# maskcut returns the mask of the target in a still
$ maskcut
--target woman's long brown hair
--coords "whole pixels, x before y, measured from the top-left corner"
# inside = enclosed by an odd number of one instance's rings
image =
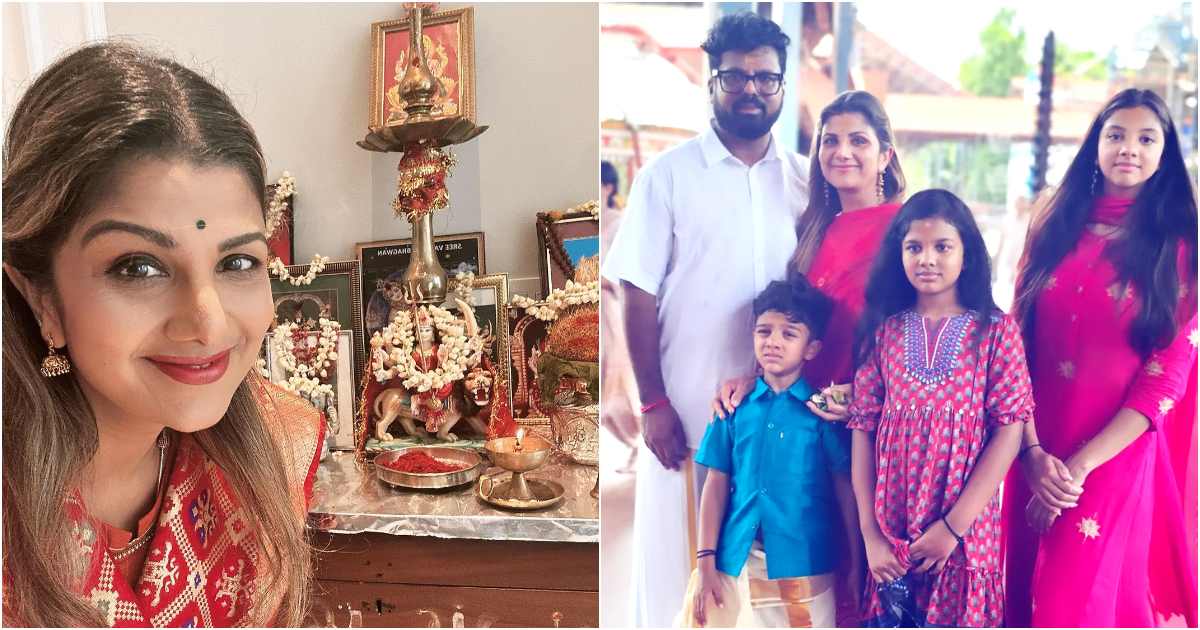
[[[821,111],[818,129],[814,137],[810,155],[810,173],[808,205],[798,221],[796,229],[798,241],[790,266],[791,273],[808,273],[827,228],[842,210],[837,194],[827,190],[828,184],[823,174],[819,160],[821,138],[827,121],[835,115],[854,113],[861,115],[874,131],[882,152],[894,146],[894,138],[889,119],[880,102],[871,93],[855,90],[841,93]],[[906,180],[897,154],[893,152],[891,159],[884,169],[884,200],[894,202],[903,196],[906,186]]]
[[[52,258],[89,208],[89,202],[110,185],[113,168],[127,160],[146,156],[185,160],[196,165],[226,165],[242,172],[266,212],[264,156],[252,129],[224,93],[192,70],[127,44],[108,42],[83,47],[59,59],[31,84],[16,107],[9,124],[3,153],[3,260],[53,296]],[[34,626],[99,626],[103,618],[80,594],[81,559],[72,541],[64,501],[77,485],[97,446],[96,420],[74,374],[46,379],[38,371],[46,350],[33,311],[5,273],[3,281],[3,523],[4,623]],[[264,422],[247,381],[238,388],[224,417],[214,426],[193,436],[223,472],[242,504],[260,550],[258,604],[250,625],[300,625],[306,612],[311,560],[283,446]]]

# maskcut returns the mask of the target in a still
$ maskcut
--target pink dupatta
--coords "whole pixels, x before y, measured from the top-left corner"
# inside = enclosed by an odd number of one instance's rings
[[[1186,321],[1171,344],[1145,360],[1129,343],[1129,331],[1137,306],[1135,290],[1120,283],[1114,266],[1102,255],[1108,240],[1086,231],[1073,251],[1062,262],[1037,300],[1030,367],[1036,403],[1035,420],[1043,448],[1064,460],[1103,428],[1121,408],[1132,408],[1149,418],[1152,426],[1123,451],[1089,475],[1078,507],[1064,511],[1047,533],[1037,537],[1024,522],[1024,509],[1031,493],[1021,473],[1014,471],[1006,485],[1007,625],[1064,626],[1148,626],[1196,622],[1195,424],[1196,323],[1194,288],[1180,296],[1180,321]],[[1116,224],[1129,205],[1128,201],[1101,199],[1093,213],[1092,223]],[[1177,260],[1185,287],[1194,287],[1183,247]],[[1193,476],[1192,486],[1177,476],[1181,465]]]

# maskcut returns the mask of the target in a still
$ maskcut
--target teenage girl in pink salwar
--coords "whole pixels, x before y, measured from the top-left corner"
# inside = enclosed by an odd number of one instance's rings
[[[927,190],[910,197],[892,221],[874,263],[866,291],[867,309],[861,321],[855,355],[858,363],[847,425],[852,429],[852,477],[870,573],[864,601],[867,626],[925,625],[993,628],[1002,622],[1004,601],[1000,539],[999,484],[1016,457],[1024,423],[1032,418],[1033,401],[1021,337],[1015,320],[997,310],[992,297],[987,249],[969,209],[955,195],[943,190]]]
[[[1005,510],[1009,626],[1152,626],[1168,623],[1196,625],[1195,484],[1187,488],[1178,475],[1195,475],[1197,203],[1167,106],[1151,91],[1130,89],[1115,95],[1097,116],[1062,183],[1032,227],[1017,284],[1015,314],[1023,326],[1037,407],[1035,419],[1025,430],[1020,458],[1023,475],[1014,472],[1006,485]],[[1190,525],[1182,507],[1184,496],[1189,503]]]

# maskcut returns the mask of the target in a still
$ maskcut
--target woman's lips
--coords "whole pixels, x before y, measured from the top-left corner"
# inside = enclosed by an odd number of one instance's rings
[[[179,382],[190,385],[203,385],[215,382],[222,378],[228,367],[231,350],[227,350],[221,353],[207,357],[185,357],[161,355],[146,358],[149,362],[165,374]]]

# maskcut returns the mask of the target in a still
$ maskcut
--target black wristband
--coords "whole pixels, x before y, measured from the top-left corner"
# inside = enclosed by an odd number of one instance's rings
[[[941,520],[946,528],[952,535],[957,541],[959,545],[964,544],[964,540],[962,536],[957,533],[951,526],[945,516],[944,514],[941,518]]]
[[[699,559],[709,556],[715,556],[716,552],[714,549],[701,549],[696,552],[696,558]]]
[[[1039,443],[1034,443],[1022,449],[1021,450],[1018,455],[1018,459],[1023,459],[1026,453],[1035,447],[1043,450]]]

